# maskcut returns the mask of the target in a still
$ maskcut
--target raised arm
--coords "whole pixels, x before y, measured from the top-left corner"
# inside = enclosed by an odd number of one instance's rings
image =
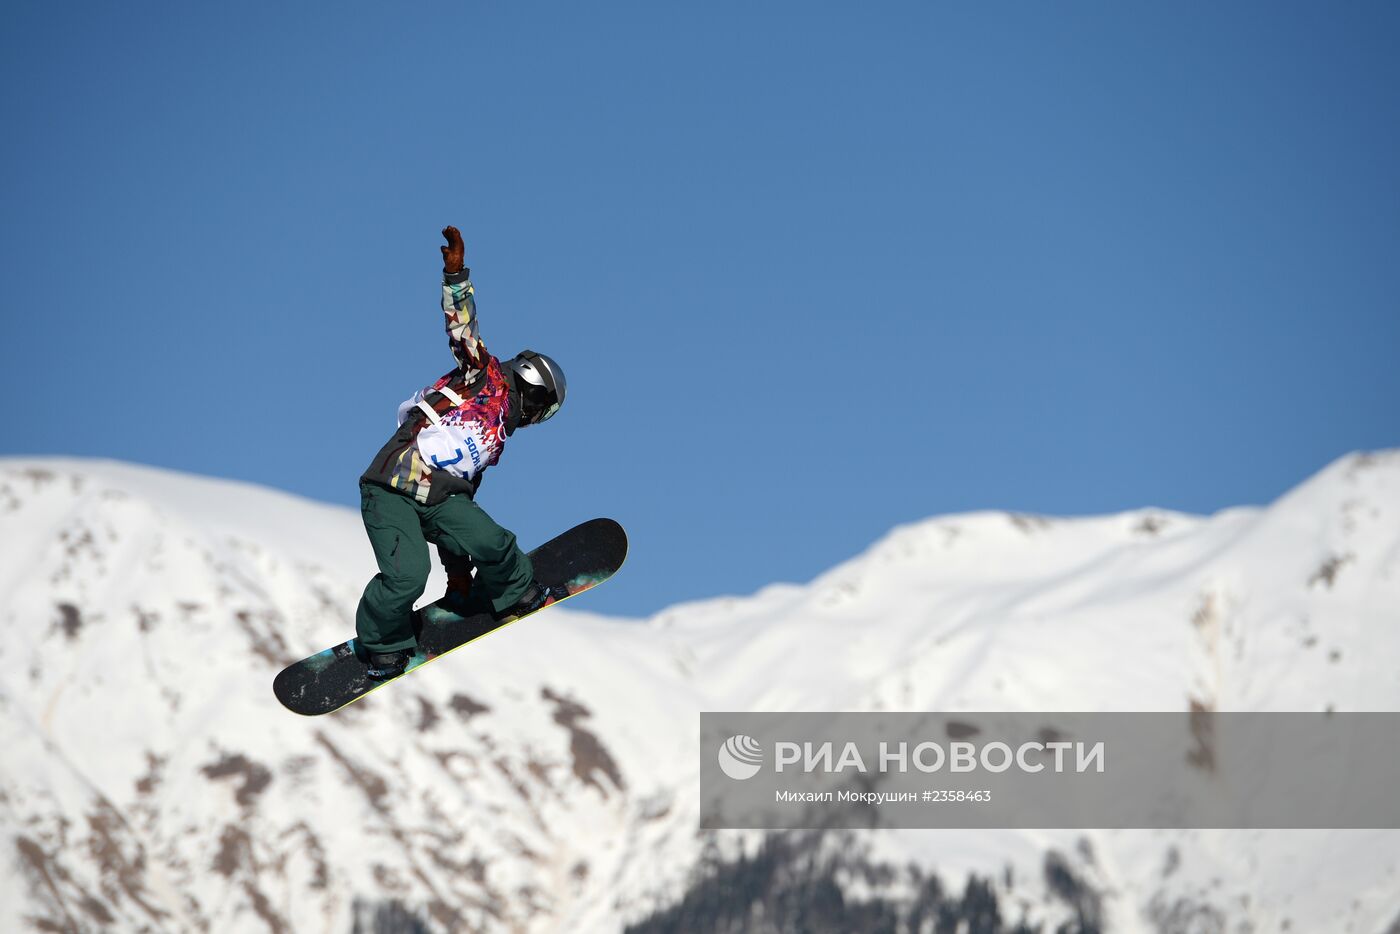
[[[442,290],[442,308],[446,321],[446,328],[452,352],[463,371],[477,370],[485,367],[488,355],[480,335],[474,299],[474,290],[469,278],[470,270],[464,266],[464,245],[457,227],[449,226],[441,231],[448,244],[441,248],[444,264],[444,280]]]

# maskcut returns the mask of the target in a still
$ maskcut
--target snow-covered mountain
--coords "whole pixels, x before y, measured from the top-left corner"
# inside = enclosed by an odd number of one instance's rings
[[[0,459],[0,849],[8,863],[0,893],[0,930],[92,930],[338,932],[369,930],[613,931],[651,916],[652,929],[688,929],[669,909],[713,880],[726,859],[764,847],[762,834],[697,832],[698,710],[1189,710],[1400,710],[1400,451],[1345,457],[1270,506],[1201,517],[1151,510],[1081,520],[984,513],[935,518],[897,529],[860,555],[809,583],[674,607],[647,621],[611,620],[567,607],[507,630],[334,716],[302,720],[275,704],[269,683],[283,664],[346,637],[360,588],[374,569],[356,513],[254,487],[97,460]],[[1000,921],[1126,931],[1400,931],[1400,832],[907,831],[841,837],[838,874],[846,900],[905,900],[932,874],[947,893],[990,900]]]

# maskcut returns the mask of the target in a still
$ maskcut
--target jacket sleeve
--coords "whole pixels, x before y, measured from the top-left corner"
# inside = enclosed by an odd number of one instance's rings
[[[488,357],[485,345],[480,336],[474,297],[474,290],[469,278],[469,269],[464,268],[459,272],[444,276],[442,291],[442,307],[451,350],[460,368],[465,372],[484,368]]]

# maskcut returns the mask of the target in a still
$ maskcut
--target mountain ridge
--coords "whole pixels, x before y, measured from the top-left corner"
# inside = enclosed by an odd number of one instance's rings
[[[567,607],[501,634],[334,717],[304,721],[273,703],[269,683],[279,665],[346,637],[359,589],[374,568],[354,511],[253,487],[111,462],[0,458],[0,555],[4,560],[0,692],[7,757],[0,769],[0,848],[15,863],[0,905],[0,927],[84,930],[349,930],[370,904],[402,904],[431,929],[614,930],[676,902],[695,881],[703,853],[758,853],[762,834],[697,834],[695,715],[703,709],[1338,709],[1397,709],[1400,679],[1391,660],[1400,634],[1400,450],[1344,457],[1271,504],[1199,517],[1157,509],[1066,519],[981,511],[905,524],[812,581],[670,607],[644,621],[620,621]],[[1400,836],[1387,832],[944,832],[859,834],[873,862],[918,863],[953,884],[977,875],[1002,902],[1047,925],[1071,918],[1043,871],[1050,853],[1099,891],[1106,930],[1167,930],[1194,905],[1232,923],[1313,925],[1345,916],[1356,931],[1379,930],[1400,914]]]

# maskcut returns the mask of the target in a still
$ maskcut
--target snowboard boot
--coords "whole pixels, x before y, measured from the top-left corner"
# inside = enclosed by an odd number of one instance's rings
[[[354,653],[358,660],[366,666],[366,676],[373,681],[386,681],[403,674],[416,652],[416,647],[389,652],[373,652],[366,648],[357,638],[353,642]],[[421,623],[419,614],[414,611],[415,635],[419,634]]]
[[[385,653],[370,652],[356,639],[354,645],[355,653],[358,659],[367,666],[366,676],[373,681],[386,681],[403,674],[416,652],[416,647]],[[424,622],[421,610],[414,610],[411,615],[412,628],[416,640],[421,640]]]
[[[515,605],[500,612],[497,617],[502,620],[508,620],[518,618],[537,611],[548,605],[563,599],[569,595],[566,589],[561,586],[545,586],[535,582],[522,598]]]

